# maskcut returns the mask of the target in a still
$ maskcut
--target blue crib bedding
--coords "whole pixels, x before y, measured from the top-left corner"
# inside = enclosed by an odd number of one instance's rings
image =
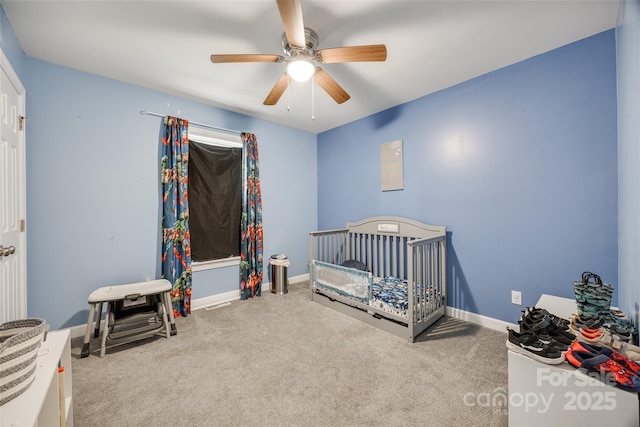
[[[375,277],[372,284],[372,291],[370,305],[375,308],[380,309],[386,312],[407,318],[408,300],[408,288],[407,281],[394,277],[385,277],[383,278]]]
[[[408,318],[408,281],[394,277],[383,277],[385,278],[373,277],[371,297],[369,304],[370,306],[404,318]],[[427,297],[425,301],[417,301],[416,304],[424,303],[428,303],[428,299],[433,295],[433,288],[428,288]],[[418,291],[420,292],[422,287],[420,284],[417,284]]]
[[[369,273],[342,266],[322,262],[314,261],[312,267],[312,280],[316,287],[334,292],[340,295],[368,305],[378,310],[406,319],[408,318],[408,281],[391,276],[383,277],[373,276]],[[416,309],[423,304],[428,302],[429,295],[422,301],[416,301]],[[417,284],[418,294],[422,285]]]

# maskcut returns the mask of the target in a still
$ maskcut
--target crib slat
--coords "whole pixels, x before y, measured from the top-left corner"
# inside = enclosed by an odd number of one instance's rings
[[[348,259],[353,259],[355,256],[355,236],[352,232],[350,235],[350,242],[349,255]]]
[[[412,255],[414,261],[413,264],[413,268],[414,272],[412,280],[409,287],[412,292],[412,301],[414,308],[413,310],[414,322],[418,322],[422,319],[419,306],[417,304],[416,292],[416,288],[415,283],[420,280],[420,256],[421,246],[416,246]]]
[[[414,282],[410,285],[414,288],[416,297],[414,298],[416,306],[415,315],[415,319],[417,322],[422,320],[424,307],[423,308],[422,292],[419,285],[422,281],[423,277],[423,246],[420,245],[415,248],[415,253],[416,259],[415,266],[416,274],[414,280]]]
[[[406,267],[406,253],[407,243],[408,239],[406,237],[402,237],[400,243],[400,254],[399,267],[400,271],[405,271]]]
[[[372,272],[374,276],[379,276],[378,265],[378,236],[374,235],[373,237],[374,241],[373,246],[373,250],[371,268]]]
[[[436,297],[440,294],[440,285],[437,279],[439,270],[438,253],[436,249],[436,245],[432,243],[432,251],[431,272],[431,276],[432,274],[431,280],[433,284],[433,298],[432,296],[433,304],[433,310],[437,309],[440,305],[440,299]]]
[[[323,259],[327,260],[331,259],[331,255],[328,243],[329,241],[329,239],[323,239]]]
[[[351,248],[349,256],[349,259],[355,259],[356,257],[356,243],[357,245],[356,239],[357,241],[355,233],[351,233]]]
[[[390,261],[389,250],[389,236],[384,236],[385,243],[384,244],[384,252],[383,257],[385,261],[384,266],[384,271],[383,275],[386,276],[389,274],[389,265]]]
[[[367,249],[366,250],[367,255],[365,261],[362,261],[366,264],[364,265],[371,265],[371,235],[367,235],[367,240],[366,245]]]
[[[389,236],[389,251],[388,258],[390,263],[389,268],[389,275],[395,277],[397,277],[395,270],[395,256],[396,256],[394,248],[395,248],[395,236]]]
[[[329,239],[323,239],[322,244],[322,258],[328,260],[330,256],[330,254],[327,247],[327,240]]]
[[[433,244],[429,243],[426,248],[425,263],[426,261],[425,282],[425,288],[426,298],[428,298],[427,311],[426,315],[428,315],[434,311],[436,301],[435,300],[433,291],[435,284],[433,278],[433,257],[434,253],[433,248]]]
[[[425,247],[421,245],[418,248],[418,255],[419,259],[418,266],[418,280],[414,282],[413,286],[415,286],[419,292],[419,304],[420,302],[418,313],[417,320],[422,320],[425,316],[426,302],[424,298],[424,290],[425,286],[424,279],[425,267],[424,263]]]

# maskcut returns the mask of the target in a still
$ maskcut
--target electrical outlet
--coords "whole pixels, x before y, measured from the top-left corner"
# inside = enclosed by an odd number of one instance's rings
[[[512,305],[513,304],[518,305],[522,305],[522,296],[520,291],[513,291],[512,289],[511,294]]]

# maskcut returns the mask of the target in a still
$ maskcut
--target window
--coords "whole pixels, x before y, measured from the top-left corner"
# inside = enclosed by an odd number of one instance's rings
[[[194,263],[216,260],[225,260],[239,256],[240,248],[241,189],[242,181],[242,143],[239,136],[215,132],[201,128],[189,128],[189,222],[191,238],[191,255]]]

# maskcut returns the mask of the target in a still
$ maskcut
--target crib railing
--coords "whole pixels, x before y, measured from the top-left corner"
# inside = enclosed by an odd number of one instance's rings
[[[312,260],[316,260],[333,264],[339,265],[348,259],[347,256],[347,229],[334,229],[336,230],[317,231],[309,233],[310,239],[309,264]]]
[[[347,253],[349,258],[365,263],[375,277],[385,277],[390,276],[407,279],[407,243],[415,238],[386,234],[354,233],[352,232],[347,234]]]
[[[310,232],[310,260],[316,260],[338,265],[347,260],[355,260],[364,263],[369,269],[373,276],[380,277],[392,276],[407,280],[415,286],[409,292],[410,298],[417,303],[427,301],[431,304],[435,304],[439,301],[434,309],[439,308],[446,295],[446,278],[445,274],[446,262],[446,236],[423,239],[417,239],[405,236],[350,232],[346,229]],[[427,292],[432,292],[441,298],[428,298]],[[424,285],[424,292],[418,292],[417,285]]]
[[[429,318],[432,313],[446,305],[446,236],[415,240],[408,242],[411,254],[408,258],[408,278],[409,287],[408,291],[409,307],[414,313],[414,324],[418,324],[423,320]]]

